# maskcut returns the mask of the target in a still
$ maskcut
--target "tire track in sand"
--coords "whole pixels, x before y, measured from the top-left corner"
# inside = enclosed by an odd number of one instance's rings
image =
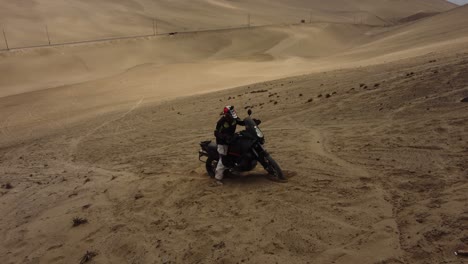
[[[399,230],[393,211],[393,205],[388,201],[386,192],[373,174],[377,173],[343,159],[330,151],[327,147],[331,139],[325,136],[326,130],[306,127],[307,122],[302,122],[298,119],[303,113],[296,115],[281,117],[274,121],[285,125],[283,126],[264,130],[300,131],[302,133],[296,138],[304,140],[304,147],[315,155],[308,157],[310,162],[321,162],[313,166],[330,172],[335,179],[333,184],[326,188],[331,192],[349,191],[353,195],[347,199],[347,210],[352,210],[359,216],[349,221],[333,219],[337,222],[345,221],[346,226],[350,224],[356,228],[362,230],[363,234],[346,241],[344,246],[327,250],[322,256],[328,256],[318,262],[328,262],[332,260],[339,262],[352,262],[353,256],[359,257],[366,256],[370,259],[391,259],[402,255]],[[375,251],[383,247],[390,249],[385,256],[374,256]],[[330,201],[331,204],[340,203],[343,201]],[[300,184],[306,184],[311,181],[306,180]],[[317,177],[321,177],[319,171]],[[365,188],[359,188],[364,184]],[[282,118],[282,122],[277,121]]]
[[[143,103],[144,99],[145,98],[142,98],[137,102],[128,110],[122,114],[115,118],[102,123],[102,124],[93,129],[92,128],[89,132],[82,136],[75,138],[70,141],[69,155],[74,161],[74,153],[75,153],[77,149],[79,144],[86,138],[90,136],[95,133],[102,128],[107,126],[108,125],[125,117],[131,113],[135,110]]]

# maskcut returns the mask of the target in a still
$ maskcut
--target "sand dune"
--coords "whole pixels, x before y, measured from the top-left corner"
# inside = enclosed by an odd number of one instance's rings
[[[38,120],[55,123],[69,122],[84,115],[117,110],[143,98],[147,103],[197,93],[230,88],[251,83],[296,75],[335,69],[358,67],[392,61],[437,51],[445,47],[453,49],[466,45],[467,7],[461,7],[453,11],[394,28],[384,28],[349,24],[320,23],[296,26],[280,26],[251,29],[241,29],[156,37],[134,40],[125,40],[103,43],[27,50],[1,54],[0,71],[4,78],[0,78],[0,96],[11,96],[0,101],[2,109],[2,120],[12,127],[17,127],[20,133],[26,131],[22,126],[45,126],[47,132],[50,125]],[[36,98],[34,106],[35,115],[28,114],[31,110],[29,95],[23,93],[34,92]],[[4,136],[6,143],[12,139]],[[11,107],[11,101],[19,102]],[[15,137],[23,135],[9,133]],[[102,105],[102,99],[108,102]]]
[[[468,105],[461,100],[468,97],[466,69],[468,65],[468,7],[455,8],[445,1],[303,1],[229,1],[217,0],[175,1],[1,1],[0,24],[6,24],[14,45],[44,41],[30,29],[47,21],[55,38],[65,41],[80,38],[151,32],[152,24],[141,28],[157,13],[160,30],[177,31],[187,29],[244,24],[247,12],[252,14],[252,24],[284,24],[247,29],[233,29],[0,52],[0,231],[4,236],[0,243],[1,263],[78,263],[87,251],[98,253],[90,263],[461,263],[465,260],[452,254],[455,250],[467,247],[467,137]],[[289,182],[282,184],[269,181],[263,169],[226,179],[225,187],[214,187],[197,158],[198,142],[210,138],[220,110],[227,103],[236,105],[242,117],[249,107],[263,122],[261,126],[267,137],[267,147],[286,173]],[[404,24],[383,26],[415,14],[441,13]],[[316,22],[297,25],[288,24],[311,16]],[[87,223],[73,228],[74,217],[86,218]]]
[[[358,23],[377,25],[387,24],[395,22],[402,18],[421,12],[443,12],[456,6],[442,0],[413,0],[404,2],[379,0],[353,1],[348,0],[322,1],[317,0],[311,1],[298,0],[294,1],[275,0],[239,1],[227,1],[223,0],[211,1],[202,0],[182,1],[170,1],[128,0],[91,2],[82,0],[74,1],[55,1],[43,0],[15,1],[1,0],[0,25],[5,29],[10,41],[10,46],[24,46],[48,44],[45,25],[47,25],[53,43],[121,36],[153,34],[153,19],[157,19],[159,32],[167,32],[193,30],[222,27],[244,26],[248,23],[247,14],[251,13],[251,24],[256,25],[290,23],[297,23],[301,20]]]
[[[372,52],[378,49],[378,52],[387,56],[392,56],[392,53],[403,51],[414,54],[414,49],[422,49],[427,46],[430,50],[430,46],[439,44],[448,45],[451,43],[465,43],[468,35],[468,27],[465,26],[468,21],[468,7],[464,6],[448,12],[421,20],[413,24],[404,26],[381,35],[377,35],[375,41],[372,41],[353,50],[352,53],[363,53]],[[369,54],[365,54],[364,57],[373,56]],[[404,54],[404,57],[409,56]]]

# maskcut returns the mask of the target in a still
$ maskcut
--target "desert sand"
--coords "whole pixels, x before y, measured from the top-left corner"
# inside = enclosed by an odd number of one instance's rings
[[[11,45],[18,46],[44,44],[48,43],[46,29],[47,25],[52,43],[129,35],[153,34],[153,20],[157,21],[159,33],[168,32],[244,26],[248,24],[248,17],[250,13],[250,25],[297,23],[301,20],[320,22],[338,22],[379,25],[393,24],[404,18],[420,13],[436,13],[446,11],[457,6],[442,0],[409,0],[405,1],[371,0],[337,0],[324,2],[319,0],[257,0],[253,1],[205,0],[193,0],[189,1],[177,0],[102,0],[98,2],[84,0],[66,1],[36,0],[11,1],[1,0],[0,19],[0,26],[4,28],[11,39]]]
[[[110,29],[113,36],[125,34],[145,34],[135,17],[147,22],[157,11],[161,30],[182,32],[175,35],[162,35],[122,40],[6,51],[0,51],[0,224],[0,256],[3,263],[79,263],[87,252],[97,253],[88,263],[464,263],[467,259],[453,254],[456,250],[468,247],[468,103],[462,101],[468,97],[468,7],[457,7],[443,1],[330,1],[194,1],[189,6],[183,1],[139,1],[93,2],[84,1],[65,2],[45,1],[1,1],[0,21],[14,32],[28,32],[28,24],[53,23],[63,26],[54,31],[57,39],[68,41],[78,37],[95,38]],[[221,187],[214,185],[198,158],[198,142],[211,139],[219,113],[226,104],[233,104],[242,118],[250,108],[261,121],[267,148],[286,173],[287,183],[271,182],[263,169],[227,178]],[[228,27],[247,12],[257,19],[251,24],[268,26],[181,33],[195,29]],[[29,44],[37,40],[33,35],[9,33],[17,45]],[[298,24],[297,12],[310,15],[312,9],[313,23]],[[365,22],[356,24],[356,14],[373,14]],[[73,227],[74,218],[87,219],[86,223]],[[115,14],[128,18],[125,23],[112,20]],[[97,14],[80,21],[91,9]]]

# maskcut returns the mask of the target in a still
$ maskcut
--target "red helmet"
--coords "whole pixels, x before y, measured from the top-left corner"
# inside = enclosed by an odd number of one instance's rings
[[[224,107],[224,108],[223,112],[225,116],[230,117],[234,119],[237,119],[238,117],[236,111],[234,110],[234,106],[228,106]]]

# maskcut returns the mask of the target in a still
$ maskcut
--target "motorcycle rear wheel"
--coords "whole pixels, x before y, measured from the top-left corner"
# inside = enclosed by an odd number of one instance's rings
[[[211,158],[208,158],[206,161],[205,167],[208,174],[211,178],[214,178],[215,176],[216,169],[218,162],[219,161]]]

